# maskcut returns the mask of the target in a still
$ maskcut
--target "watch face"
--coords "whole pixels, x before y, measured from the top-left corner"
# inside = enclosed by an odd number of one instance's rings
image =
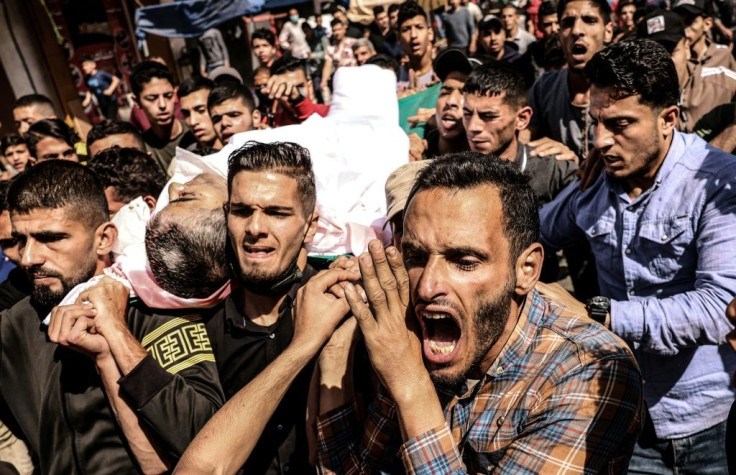
[[[609,303],[609,299],[605,297],[599,296],[595,296],[597,297],[593,297],[590,301],[591,305],[602,306],[607,306]]]

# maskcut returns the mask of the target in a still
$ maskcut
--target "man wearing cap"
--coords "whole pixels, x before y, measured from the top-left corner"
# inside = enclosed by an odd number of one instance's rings
[[[385,188],[387,215],[383,228],[390,226],[392,234],[392,245],[400,250],[403,233],[403,227],[404,211],[407,199],[413,185],[417,176],[424,168],[432,163],[431,161],[414,161],[403,165],[390,174],[386,182]]]
[[[475,59],[469,59],[461,50],[452,49],[442,52],[434,63],[434,71],[443,83],[436,104],[434,118],[437,127],[428,129],[425,135],[426,147],[423,155],[425,159],[447,153],[468,150],[468,145],[462,121],[462,88],[468,75],[480,62]]]
[[[731,101],[736,91],[736,62],[727,46],[713,43],[708,39],[708,34],[714,24],[710,9],[710,3],[703,0],[678,0],[672,9],[684,20],[684,34],[690,42],[690,56],[686,64],[688,73],[685,83],[680,83],[682,90],[682,115],[680,121],[680,128],[685,131],[692,131],[697,121],[715,107]]]
[[[479,25],[479,40],[480,44],[476,58],[482,62],[486,62],[490,60],[501,61],[511,64],[519,60],[521,57],[515,44],[506,41],[506,34],[502,22],[497,16],[489,14],[484,17]]]

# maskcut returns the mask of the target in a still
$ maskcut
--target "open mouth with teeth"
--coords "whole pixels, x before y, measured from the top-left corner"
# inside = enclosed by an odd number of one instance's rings
[[[458,352],[460,345],[461,329],[457,321],[451,314],[442,312],[432,312],[424,310],[421,314],[420,323],[423,333],[423,349],[424,355],[427,361],[438,364],[446,363],[452,360]]]
[[[257,259],[266,258],[270,256],[275,252],[274,248],[265,246],[255,246],[245,244],[247,245],[243,245],[243,249],[248,257]]]

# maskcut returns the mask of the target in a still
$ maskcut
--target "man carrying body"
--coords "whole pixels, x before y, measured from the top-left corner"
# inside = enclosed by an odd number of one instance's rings
[[[34,166],[13,182],[7,195],[14,235],[19,244],[20,261],[33,280],[33,294],[0,315],[0,383],[4,397],[31,447],[37,452],[42,473],[164,471],[170,459],[178,457],[198,430],[223,402],[211,349],[203,324],[193,317],[173,318],[151,313],[146,307],[112,308],[109,299],[97,292],[82,293],[77,304],[53,309],[49,329],[40,322],[75,285],[103,272],[118,234],[115,226],[108,222],[107,204],[100,184],[92,172],[78,164],[56,160]]]
[[[89,158],[92,159],[98,154],[104,150],[117,146],[123,148],[134,148],[146,153],[146,147],[143,138],[135,127],[128,122],[117,120],[105,120],[94,125],[87,134],[87,142],[86,144]]]
[[[410,135],[411,148],[410,153],[413,158],[419,159],[417,152],[421,151],[423,159],[433,158],[446,153],[468,150],[468,143],[462,121],[462,89],[468,75],[479,62],[475,60],[469,60],[461,50],[445,50],[439,55],[434,64],[434,69],[442,84],[434,112],[435,128],[428,129],[420,149],[416,150],[414,145],[419,137],[413,138],[414,134]]]
[[[306,247],[314,237],[318,216],[314,211],[316,192],[309,153],[298,145],[286,143],[264,144],[252,142],[230,155],[228,177],[228,199],[226,205],[228,241],[236,285],[232,294],[208,315],[206,326],[213,347],[223,388],[228,400],[255,378],[288,346],[294,334],[292,308],[297,291],[316,273],[306,262]],[[310,365],[298,378],[266,426],[255,450],[244,467],[246,473],[311,473],[307,458],[305,418],[307,390],[312,371]]]
[[[135,100],[144,112],[151,126],[143,135],[147,149],[157,161],[164,172],[168,170],[169,165],[175,154],[175,149],[185,137],[191,137],[184,123],[174,117],[175,107],[176,89],[173,82],[173,78],[167,67],[155,61],[144,61],[134,68],[131,77],[131,85]]]
[[[540,296],[534,289],[544,255],[536,240],[539,223],[535,199],[527,177],[515,166],[471,151],[439,158],[419,174],[406,204],[401,253],[374,240],[359,261],[366,298],[362,298],[351,283],[343,288],[363,335],[370,359],[383,387],[368,413],[362,438],[356,411],[357,406],[344,381],[350,381],[350,336],[335,335],[319,359],[321,389],[318,425],[321,469],[340,473],[387,472],[427,473],[552,472],[623,472],[641,426],[641,380],[630,350],[615,336],[590,320]]]
[[[595,144],[599,162],[606,170],[586,191],[570,186],[541,211],[541,241],[559,249],[590,242],[598,269],[601,296],[588,300],[588,313],[631,345],[643,372],[647,422],[632,459],[629,473],[670,473],[675,469],[692,472],[726,473],[725,422],[735,393],[731,378],[736,367],[736,356],[725,347],[725,335],[732,329],[722,312],[736,291],[736,257],[733,245],[733,233],[736,228],[735,190],[736,164],[734,157],[713,148],[694,135],[681,134],[675,130],[679,116],[677,74],[667,50],[650,40],[616,42],[596,55],[584,69],[591,82],[591,118],[595,126]],[[567,306],[582,311],[587,307],[562,291],[550,294]]]
[[[190,130],[196,141],[190,145],[189,149],[193,151],[200,150],[218,150],[222,148],[222,144],[215,131],[207,106],[208,97],[215,84],[209,79],[195,76],[184,81],[177,90],[177,95],[179,99],[185,123]]]

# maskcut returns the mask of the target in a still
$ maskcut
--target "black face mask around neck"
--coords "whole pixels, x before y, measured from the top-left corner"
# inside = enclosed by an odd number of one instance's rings
[[[304,275],[297,265],[297,261],[299,256],[299,251],[291,264],[286,270],[277,276],[268,280],[257,282],[252,282],[241,279],[244,287],[249,291],[257,295],[268,296],[275,296],[285,292],[296,282],[300,281]]]

